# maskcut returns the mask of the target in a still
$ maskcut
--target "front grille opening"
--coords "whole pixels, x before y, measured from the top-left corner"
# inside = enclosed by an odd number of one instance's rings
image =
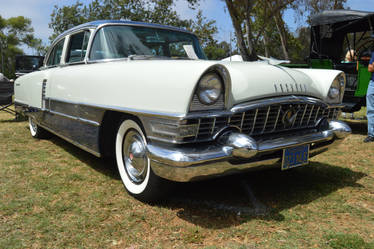
[[[290,133],[292,131],[300,132],[300,130],[310,131],[311,129],[315,129],[319,120],[323,118],[332,119],[337,119],[340,112],[340,108],[330,108],[320,104],[298,103],[296,104],[276,104],[269,106],[261,107],[236,113],[230,116],[211,117],[196,119],[196,121],[187,121],[190,122],[197,122],[199,127],[195,138],[189,138],[189,141],[208,141],[218,132],[224,128],[230,126],[236,127],[243,133],[252,136],[259,136],[272,135],[280,133]]]

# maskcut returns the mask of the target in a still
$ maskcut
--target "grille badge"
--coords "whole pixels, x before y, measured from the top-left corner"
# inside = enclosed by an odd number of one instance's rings
[[[291,127],[295,121],[298,113],[300,110],[299,108],[297,109],[291,106],[283,113],[282,120],[283,125],[287,128]]]

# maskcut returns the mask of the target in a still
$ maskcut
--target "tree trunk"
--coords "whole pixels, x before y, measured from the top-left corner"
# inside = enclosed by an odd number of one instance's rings
[[[289,56],[287,48],[287,43],[286,32],[284,27],[284,23],[282,20],[281,15],[279,10],[273,17],[278,31],[280,36],[280,40],[284,57],[285,60],[289,60]],[[271,9],[271,5],[270,7],[269,5],[270,9]],[[270,3],[268,4],[270,5]]]
[[[251,23],[250,14],[253,6],[253,2],[255,1],[246,1],[246,9],[245,18],[246,32],[247,44],[249,53],[249,57],[250,61],[254,61],[258,59],[254,45],[252,31],[251,27]]]
[[[269,59],[269,53],[268,44],[268,40],[267,36],[266,31],[265,29],[263,36],[263,40],[265,52],[265,57],[268,57]]]
[[[232,21],[236,36],[237,40],[237,44],[242,57],[244,61],[248,61],[249,60],[249,56],[245,43],[244,38],[241,27],[240,22],[238,19],[238,15],[233,4],[232,0],[225,0],[230,16]]]

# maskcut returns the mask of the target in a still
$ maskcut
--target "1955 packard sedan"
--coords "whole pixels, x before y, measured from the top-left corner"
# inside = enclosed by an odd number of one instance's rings
[[[330,146],[343,140],[352,131],[346,124],[338,120],[345,84],[344,72],[333,70],[291,69],[277,65],[271,61],[244,62],[214,61],[207,60],[195,35],[185,30],[167,26],[126,21],[94,21],[70,29],[56,38],[48,52],[41,70],[22,76],[15,81],[15,102],[17,110],[28,116],[31,135],[37,139],[52,133],[97,156],[114,156],[124,185],[130,194],[141,200],[147,201],[157,199],[162,192],[160,186],[169,180],[183,182],[234,173],[261,166],[268,167],[275,165],[284,170],[307,164],[310,157],[327,150]]]

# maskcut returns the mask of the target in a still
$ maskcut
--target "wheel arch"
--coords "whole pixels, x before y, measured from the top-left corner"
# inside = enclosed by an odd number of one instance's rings
[[[140,119],[135,115],[129,113],[107,110],[109,111],[105,111],[100,127],[99,134],[99,147],[100,153],[102,157],[114,157],[115,143],[116,132],[121,121],[125,119],[130,119],[136,122],[141,128],[145,136],[146,136],[145,130],[143,125]]]

